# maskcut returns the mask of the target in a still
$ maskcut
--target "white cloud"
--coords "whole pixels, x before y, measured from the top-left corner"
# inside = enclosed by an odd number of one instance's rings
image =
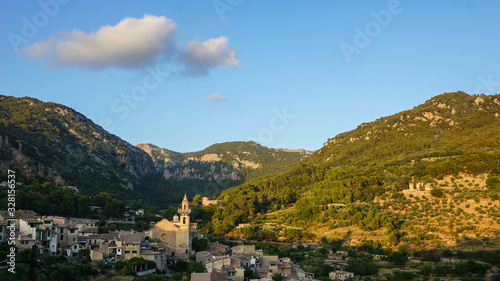
[[[206,101],[212,102],[216,102],[227,101],[230,99],[228,97],[220,95],[221,94],[213,94],[206,98]]]
[[[197,75],[207,75],[211,69],[219,67],[237,67],[239,63],[235,49],[229,46],[229,39],[222,36],[218,38],[210,39],[203,42],[192,40],[184,47],[180,47],[176,39],[177,27],[173,20],[162,16],[145,15],[139,19],[130,17],[122,19],[119,23],[113,26],[103,26],[97,31],[88,33],[78,30],[69,33],[63,32],[48,39],[25,46],[24,53],[29,58],[45,60],[56,67],[76,67],[96,69],[102,69],[111,67],[128,68],[141,68],[158,60],[174,64],[173,68],[181,67],[180,74]]]
[[[236,49],[229,47],[229,41],[226,37],[220,36],[222,37],[207,40],[203,42],[195,41],[190,41],[183,51],[180,57],[180,60],[185,63],[189,70],[194,72],[196,74],[206,74],[210,69],[218,67],[236,67],[240,64],[236,54]]]
[[[177,50],[174,38],[177,28],[174,21],[163,16],[145,15],[142,19],[130,18],[125,18],[116,25],[101,27],[97,32],[87,33],[77,30],[70,33],[64,33],[59,37],[54,36],[46,40],[29,45],[25,48],[24,52],[28,57],[47,60],[57,66],[74,66],[88,68],[98,68],[117,67],[130,68],[143,66],[162,56],[172,56]]]

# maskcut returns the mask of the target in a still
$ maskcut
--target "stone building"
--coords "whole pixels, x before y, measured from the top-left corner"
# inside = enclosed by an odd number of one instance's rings
[[[185,195],[177,215],[174,216],[172,221],[164,219],[156,223],[154,227],[149,230],[150,239],[158,239],[165,243],[177,254],[189,254],[191,251],[191,244],[193,236],[196,231],[196,225],[191,223],[190,220],[191,209],[189,207],[189,203],[186,195]]]
[[[209,198],[205,196],[205,197],[202,198],[202,205],[204,206],[215,205],[219,204],[222,201],[220,200],[213,200],[207,199]]]

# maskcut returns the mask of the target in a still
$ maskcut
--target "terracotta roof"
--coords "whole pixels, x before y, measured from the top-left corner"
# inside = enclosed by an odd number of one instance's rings
[[[148,250],[141,250],[140,253],[140,255],[156,255],[161,253],[159,252]]]
[[[80,233],[95,233],[93,232],[97,233],[98,232],[98,228],[94,227],[90,228],[85,228],[80,231]]]
[[[140,244],[141,242],[145,237],[145,235],[141,233],[132,233],[128,234],[121,234],[120,237],[121,239],[124,244]]]
[[[191,281],[224,281],[229,280],[229,279],[226,273],[222,272],[214,271],[210,273],[192,273],[191,276]]]
[[[118,237],[120,235],[116,233],[108,233],[106,234],[95,234],[86,236],[87,239],[101,239],[112,240]]]
[[[35,241],[35,240],[29,237],[24,235],[20,235],[20,237],[18,237],[18,240],[23,241]]]
[[[286,262],[284,263],[278,264],[278,268],[291,268],[291,267],[290,263]]]
[[[236,272],[235,268],[232,266],[227,266],[223,267],[223,270],[229,273],[231,273]]]

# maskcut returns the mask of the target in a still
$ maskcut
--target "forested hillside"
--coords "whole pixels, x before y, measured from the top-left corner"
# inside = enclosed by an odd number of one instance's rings
[[[266,217],[272,221],[305,229],[324,227],[335,229],[352,226],[367,231],[385,229],[400,238],[402,232],[418,219],[425,219],[420,224],[425,224],[448,215],[464,216],[465,221],[472,220],[467,230],[481,229],[479,220],[474,227],[474,215],[484,215],[492,229],[490,233],[499,233],[498,175],[500,171],[500,95],[489,96],[479,95],[472,96],[462,92],[439,95],[412,109],[360,125],[354,130],[340,134],[328,140],[322,148],[288,171],[254,180],[223,192],[220,198],[224,207],[215,211],[211,226],[216,232],[226,233],[239,223],[253,220],[266,221],[262,214],[279,211]],[[485,202],[468,213],[458,205],[469,201]],[[419,187],[415,194],[405,194],[400,191],[410,188],[410,184]],[[443,222],[450,225],[446,218]]]
[[[29,97],[19,98],[8,96],[0,96],[0,168],[2,172],[16,168],[27,177],[46,179],[58,184],[74,185],[78,187],[81,193],[91,195],[104,191],[108,192],[121,199],[140,198],[148,200],[155,204],[165,204],[178,201],[183,193],[175,186],[169,183],[156,171],[152,159],[144,152],[116,136],[109,133],[86,117],[70,108],[56,103],[44,102]]]

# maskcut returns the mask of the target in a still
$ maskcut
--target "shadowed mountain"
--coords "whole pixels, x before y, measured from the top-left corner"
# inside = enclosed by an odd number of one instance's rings
[[[162,204],[178,201],[183,193],[175,186],[167,182],[156,170],[152,159],[144,152],[105,130],[80,113],[66,106],[49,102],[45,102],[29,97],[17,98],[9,96],[0,96],[0,170],[5,173],[7,169],[19,169],[26,177],[36,177],[46,179],[58,184],[73,185],[78,187],[81,193],[91,195],[102,191],[106,191],[121,199],[128,199],[133,198],[149,200],[158,204]]]

